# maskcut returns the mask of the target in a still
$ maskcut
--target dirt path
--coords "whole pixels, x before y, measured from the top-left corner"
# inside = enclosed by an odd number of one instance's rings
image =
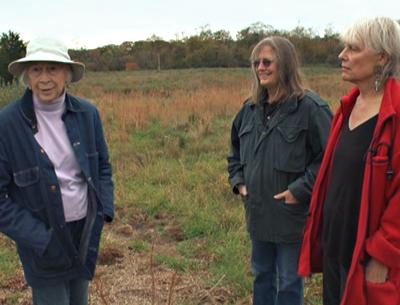
[[[134,219],[135,227],[129,224],[122,224],[118,219],[111,225],[106,225],[95,278],[91,283],[90,300],[90,305],[141,305],[212,304],[232,304],[232,295],[229,290],[217,284],[212,287],[206,287],[200,280],[200,276],[207,276],[206,271],[202,274],[194,274],[179,272],[162,264],[156,263],[154,258],[159,254],[175,256],[179,258],[179,254],[176,249],[176,239],[180,239],[181,230],[175,225],[173,220],[165,215],[161,215],[151,222],[139,216]],[[18,271],[6,287],[0,287],[0,305],[31,305],[30,298],[30,290],[24,282],[22,271]],[[152,240],[152,248],[145,251],[135,251],[133,244],[134,240]],[[162,237],[154,227],[165,226],[171,234],[168,238]],[[235,303],[239,304],[248,304],[248,299]],[[15,298],[17,292],[19,292],[19,297]]]

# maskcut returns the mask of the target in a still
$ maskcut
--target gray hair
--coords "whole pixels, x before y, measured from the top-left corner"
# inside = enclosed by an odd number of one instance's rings
[[[395,21],[387,17],[376,17],[372,18],[365,18],[358,21],[345,30],[341,38],[344,43],[349,44],[354,44],[359,45],[368,49],[376,54],[383,53],[388,55],[388,61],[383,68],[382,76],[382,80],[385,81],[391,76],[397,76],[400,68],[400,25]]]
[[[18,76],[19,83],[25,87],[26,88],[30,88],[29,80],[28,78],[27,71],[30,66],[33,62],[29,62],[31,63],[26,64],[19,77]],[[66,75],[66,86],[70,84],[73,76],[71,68],[69,65],[63,64],[64,65],[69,68],[67,69],[65,69]]]
[[[257,74],[256,67],[254,67],[253,62],[258,59],[260,53],[264,47],[268,46],[272,48],[276,55],[277,65],[279,77],[278,89],[274,97],[269,97],[271,102],[279,101],[292,96],[303,96],[305,90],[303,86],[300,70],[300,61],[294,45],[286,38],[278,36],[273,36],[262,39],[253,49],[250,58],[252,69],[253,80],[252,87],[252,95],[253,103],[259,103],[261,99],[268,95],[267,89],[260,85],[260,81]]]

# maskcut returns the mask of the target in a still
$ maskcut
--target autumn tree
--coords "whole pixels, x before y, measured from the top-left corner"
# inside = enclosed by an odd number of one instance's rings
[[[132,69],[171,69],[213,67],[250,67],[249,59],[252,48],[264,37],[276,35],[285,37],[292,41],[301,56],[303,64],[324,64],[337,65],[337,56],[341,47],[338,34],[334,33],[332,29],[327,28],[323,36],[317,35],[312,29],[298,26],[291,31],[273,29],[272,26],[257,22],[239,31],[234,40],[229,32],[224,30],[212,31],[208,25],[200,27],[195,35],[187,36],[183,34],[171,41],[166,41],[154,34],[148,39],[134,42],[126,41],[120,45],[109,45],[90,50],[71,50],[72,57],[85,63],[88,70],[97,71],[103,71]]]
[[[250,25],[250,26],[239,31],[236,36],[236,42],[234,55],[238,66],[245,66],[249,65],[249,60],[251,51],[256,44],[262,39],[268,36],[275,35],[281,35],[281,33],[273,28],[273,27],[260,22],[257,22]]]

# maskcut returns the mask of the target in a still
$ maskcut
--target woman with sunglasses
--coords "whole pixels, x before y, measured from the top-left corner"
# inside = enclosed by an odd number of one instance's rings
[[[254,275],[253,305],[299,305],[303,303],[303,279],[297,275],[298,260],[312,189],[326,146],[332,115],[327,104],[319,96],[303,87],[299,69],[299,62],[295,48],[289,40],[276,36],[263,39],[254,48],[251,55],[252,72],[253,76],[252,97],[247,100],[233,121],[231,136],[231,152],[228,158],[229,177],[234,193],[241,195],[245,208],[247,226],[252,243],[252,267]]]

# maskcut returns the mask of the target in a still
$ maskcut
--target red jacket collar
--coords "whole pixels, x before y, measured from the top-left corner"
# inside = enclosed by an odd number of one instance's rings
[[[400,103],[397,101],[400,101],[400,82],[393,78],[389,78],[386,83],[382,102],[379,113],[377,125],[375,130],[380,130],[386,120],[396,114],[396,112],[400,114]],[[348,94],[341,99],[340,111],[344,118],[350,115],[360,91],[357,87],[353,87]]]

